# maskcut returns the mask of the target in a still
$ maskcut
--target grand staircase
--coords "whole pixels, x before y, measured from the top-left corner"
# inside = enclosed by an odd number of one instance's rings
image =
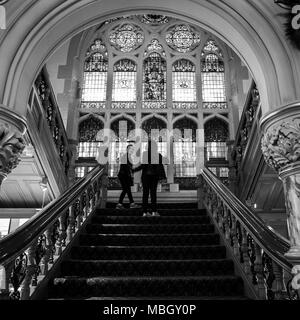
[[[137,209],[117,211],[109,203],[107,209],[98,209],[86,226],[85,230],[80,235],[78,244],[71,249],[70,257],[62,262],[59,276],[50,281],[48,291],[48,299],[243,299],[244,291],[242,279],[234,274],[234,265],[232,260],[226,258],[226,251],[224,246],[220,244],[220,236],[216,233],[213,225],[205,210],[198,210],[195,204],[161,204],[159,208],[160,217],[142,217],[141,211]]]

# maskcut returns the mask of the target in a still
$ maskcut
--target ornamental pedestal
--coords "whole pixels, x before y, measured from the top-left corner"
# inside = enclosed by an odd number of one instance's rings
[[[262,138],[262,149],[266,163],[278,172],[280,178],[283,182],[290,242],[290,248],[286,255],[287,259],[295,266],[294,270],[299,270],[300,260],[300,101],[281,108],[269,114],[263,118],[261,122]]]
[[[3,181],[13,169],[17,166],[20,161],[20,157],[25,147],[25,143],[23,137],[26,131],[26,120],[22,117],[16,113],[5,107],[0,104],[0,188]]]

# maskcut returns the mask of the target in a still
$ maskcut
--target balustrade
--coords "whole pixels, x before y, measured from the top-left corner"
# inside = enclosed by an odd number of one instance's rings
[[[42,69],[35,82],[35,90],[39,98],[44,110],[50,132],[58,154],[65,171],[65,174],[68,175],[69,168],[71,156],[71,151],[68,144],[68,141],[64,126],[56,100],[55,95],[52,89],[51,85],[46,69]]]
[[[230,154],[229,155],[229,161],[233,161],[233,166],[231,166],[234,171],[230,174],[235,177],[241,166],[249,140],[254,124],[257,119],[260,100],[259,93],[254,82],[250,90],[241,118],[234,145],[229,149]]]
[[[107,167],[97,167],[85,177],[75,183],[73,186],[57,199],[51,203],[14,232],[5,237],[0,240],[0,269],[5,271],[0,273],[1,297],[19,300],[24,300],[29,299],[32,294],[44,278],[72,240],[77,232],[81,229],[82,224],[93,211],[105,201],[106,192],[102,189],[107,187],[106,177],[107,173]]]
[[[231,250],[236,262],[240,264],[244,279],[248,279],[248,283],[252,284],[257,299],[266,300],[280,300],[287,299],[294,300],[299,299],[299,292],[292,287],[292,264],[288,261],[284,255],[289,250],[289,243],[271,230],[256,216],[234,196],[232,192],[217,179],[208,169],[204,169],[198,179],[197,185],[202,196],[204,206],[211,215],[227,247]]]

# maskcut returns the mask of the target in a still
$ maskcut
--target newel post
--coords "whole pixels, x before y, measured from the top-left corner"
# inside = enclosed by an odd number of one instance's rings
[[[286,207],[288,225],[290,242],[290,248],[285,257],[291,262],[294,267],[292,271],[294,278],[292,284],[295,290],[300,290],[300,101],[281,108],[269,114],[263,118],[261,122],[262,138],[262,149],[266,163],[277,171],[283,183]]]
[[[20,157],[25,147],[25,143],[23,137],[26,131],[26,120],[22,117],[16,113],[11,110],[0,105],[0,188],[4,179],[6,179],[13,169],[17,167],[17,166],[20,161]]]

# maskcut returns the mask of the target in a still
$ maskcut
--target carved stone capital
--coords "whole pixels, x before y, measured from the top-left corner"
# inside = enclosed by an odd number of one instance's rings
[[[280,173],[285,168],[294,164],[300,160],[300,101],[279,109],[269,114],[261,122],[261,127],[263,135],[262,140],[262,150],[266,163]]]
[[[5,108],[0,105],[0,184],[7,176],[18,164],[20,160],[20,157],[25,147],[25,142],[23,136],[26,131],[26,123],[25,119],[9,109]]]

